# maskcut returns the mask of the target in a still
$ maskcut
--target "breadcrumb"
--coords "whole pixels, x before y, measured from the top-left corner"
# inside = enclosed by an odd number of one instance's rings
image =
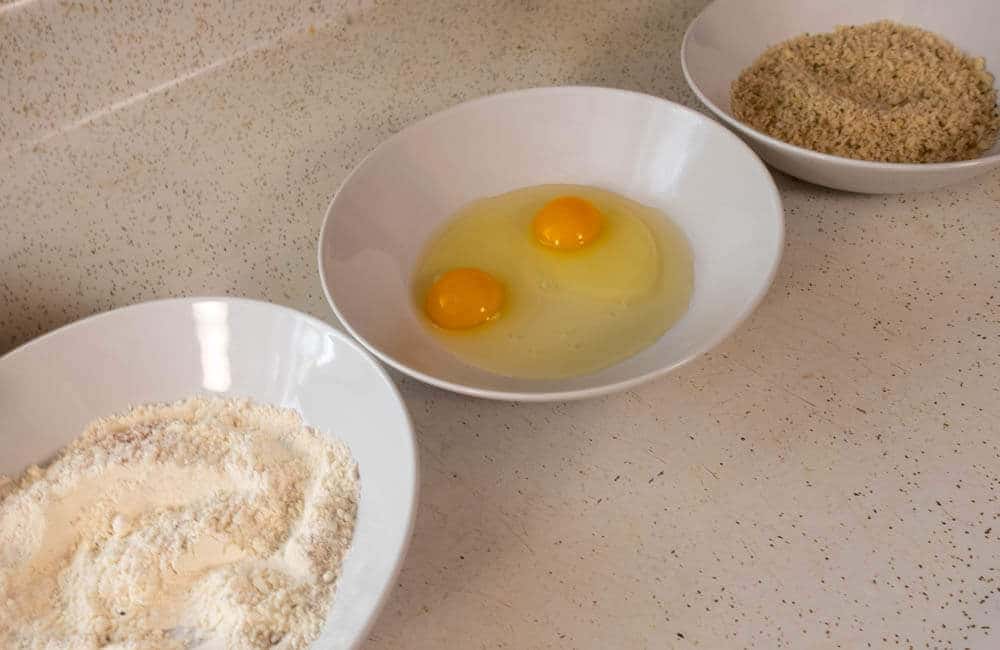
[[[956,161],[976,158],[992,147],[1000,129],[996,88],[982,58],[969,57],[940,36],[925,30],[888,21],[881,21],[859,26],[841,26],[831,33],[800,36],[771,47],[731,84],[731,108],[735,117],[756,129],[789,143],[829,154],[870,161],[920,163]]]

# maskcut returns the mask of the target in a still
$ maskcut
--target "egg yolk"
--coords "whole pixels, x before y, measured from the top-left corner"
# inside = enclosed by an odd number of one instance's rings
[[[582,198],[571,196],[563,196],[549,201],[536,215],[533,222],[533,231],[538,242],[547,247],[563,250],[576,250],[589,244],[600,234],[603,219],[599,210],[590,202]]]
[[[458,268],[446,272],[437,279],[431,287],[426,297],[425,308],[428,317],[438,326],[448,329],[468,329],[494,319],[498,316],[504,301],[504,286],[491,275],[481,270],[473,268]]]

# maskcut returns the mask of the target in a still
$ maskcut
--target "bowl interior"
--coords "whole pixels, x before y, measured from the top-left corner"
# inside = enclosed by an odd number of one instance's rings
[[[997,27],[1000,23],[1000,3],[990,0],[967,0],[955,3],[945,3],[934,0],[845,0],[841,2],[824,2],[820,0],[715,0],[691,25],[685,45],[685,64],[691,80],[701,93],[721,111],[730,116],[730,86],[739,74],[770,46],[804,33],[829,32],[839,25],[862,24],[883,19],[888,19],[936,32],[969,54],[985,58],[988,70],[997,78],[1000,70],[1000,40],[997,36]],[[1000,154],[999,140],[984,156]]]
[[[196,394],[213,393],[246,397],[298,410],[307,423],[346,441],[359,465],[361,497],[354,540],[345,560],[334,603],[317,647],[351,647],[361,641],[392,584],[409,539],[416,497],[416,455],[408,415],[392,384],[375,362],[347,337],[327,325],[289,309],[252,301],[228,299],[189,299],[147,303],[103,314],[62,328],[0,358],[0,472],[17,475],[30,464],[47,460],[78,434],[89,421],[142,402],[175,400]]]
[[[410,127],[380,146],[350,175],[330,205],[320,242],[320,271],[329,300],[345,325],[383,359],[418,378],[455,390],[490,397],[529,399],[583,396],[612,389],[678,365],[717,342],[745,317],[767,290],[779,259],[784,232],[780,199],[767,169],[741,141],[722,127],[695,112],[672,103],[636,93],[594,88],[549,88],[510,93],[468,102]],[[430,236],[461,206],[476,199],[542,183],[577,183],[609,189],[666,212],[684,231],[694,252],[695,286],[688,314],[655,344],[639,354],[601,372],[565,380],[524,380],[493,375],[460,362],[433,340],[416,316],[410,289],[411,273]]]

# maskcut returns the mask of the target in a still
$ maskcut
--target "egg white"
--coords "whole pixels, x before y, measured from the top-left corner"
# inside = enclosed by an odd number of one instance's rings
[[[656,341],[686,311],[693,285],[693,264],[689,246],[682,232],[663,213],[608,191],[577,185],[540,185],[480,200],[461,209],[430,241],[414,273],[414,307],[437,340],[463,361],[502,375],[531,378],[560,378],[593,372],[627,358]],[[436,327],[423,313],[422,306],[428,290],[438,275],[457,267],[475,267],[488,272],[505,285],[506,300],[498,319],[469,330],[451,331]],[[531,226],[535,214],[550,199],[569,195],[588,199],[604,214],[602,232],[590,245],[575,251],[552,250],[535,241]]]

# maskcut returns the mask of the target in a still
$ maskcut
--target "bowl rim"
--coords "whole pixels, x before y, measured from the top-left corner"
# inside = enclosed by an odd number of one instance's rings
[[[863,171],[899,172],[904,173],[931,172],[940,172],[977,167],[983,165],[1000,162],[1000,152],[977,157],[969,160],[929,163],[903,163],[862,160],[820,152],[786,142],[762,132],[732,116],[707,97],[693,76],[688,65],[689,43],[694,31],[700,24],[707,12],[717,5],[723,4],[725,0],[712,0],[688,25],[681,43],[680,54],[682,72],[689,87],[703,105],[707,107],[714,115],[732,127],[751,137],[785,153],[809,158],[816,162],[840,165]]]
[[[396,383],[386,371],[367,351],[348,335],[325,321],[288,306],[261,300],[229,296],[192,296],[164,298],[138,302],[89,315],[61,326],[27,341],[0,356],[0,364],[48,339],[80,326],[123,312],[165,306],[169,304],[189,305],[206,301],[246,304],[290,314],[302,319],[332,335],[358,352],[369,364],[377,377],[383,382],[398,405],[409,444],[409,451],[413,461],[413,482],[403,540],[396,558],[375,602],[355,638],[350,641],[350,648],[358,647],[364,642],[395,589],[397,580],[410,548],[415,528],[421,481],[419,452],[413,420]]]
[[[455,105],[413,122],[387,138],[363,157],[339,185],[328,206],[321,226],[317,248],[318,271],[324,294],[335,315],[344,328],[375,356],[393,368],[422,382],[448,391],[473,397],[504,401],[531,402],[570,401],[601,396],[624,391],[667,374],[699,357],[732,335],[751,315],[765,298],[774,282],[783,255],[785,239],[785,223],[783,203],[773,178],[765,164],[746,143],[728,129],[696,110],[664,98],[635,91],[597,86],[569,85],[532,87],[482,96]],[[728,326],[715,337],[690,351],[677,361],[642,374],[619,381],[586,388],[542,391],[510,391],[484,388],[452,382],[413,368],[379,349],[357,331],[339,308],[326,277],[323,252],[334,220],[333,215],[338,198],[357,173],[368,166],[374,157],[404,138],[413,130],[449,117],[454,113],[470,109],[482,103],[533,95],[560,94],[569,92],[585,94],[610,94],[666,104],[704,122],[707,128],[716,129],[749,154],[766,181],[776,208],[777,228],[776,254],[767,273],[763,287]]]

